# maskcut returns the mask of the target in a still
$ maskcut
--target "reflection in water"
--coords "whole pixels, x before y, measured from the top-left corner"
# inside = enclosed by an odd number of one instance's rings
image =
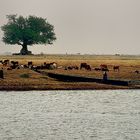
[[[0,140],[72,140],[76,139],[83,140],[138,140],[140,137],[140,90],[90,90],[88,91],[43,91],[9,92],[0,92]]]

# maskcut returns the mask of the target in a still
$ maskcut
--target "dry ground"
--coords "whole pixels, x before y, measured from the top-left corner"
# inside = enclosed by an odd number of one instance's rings
[[[35,55],[31,56],[0,56],[0,60],[8,59],[11,61],[19,61],[20,64],[26,64],[29,62],[27,61],[32,61],[34,65],[40,65],[46,62],[46,63],[55,62],[62,68],[54,70],[46,70],[52,72],[64,74],[68,74],[84,76],[98,78],[102,78],[103,73],[100,71],[95,71],[94,68],[100,66],[100,64],[107,64],[109,69],[108,76],[110,79],[125,80],[131,80],[136,81],[140,80],[140,74],[135,73],[135,69],[136,70],[140,71],[140,56],[107,56],[85,55],[44,55],[40,56],[38,55]],[[40,74],[29,69],[25,69],[21,68],[22,69],[7,70],[7,67],[4,67],[2,65],[0,67],[3,67],[4,73],[4,79],[0,79],[0,89],[7,90],[27,90],[34,89],[38,90],[42,89],[108,89],[129,88],[136,88],[134,87],[126,87],[107,85],[103,84],[91,83],[80,82],[82,83],[74,82],[76,83],[70,82],[62,82],[48,77]],[[89,64],[93,69],[92,71],[82,70],[64,70],[65,65],[66,66],[75,65],[80,66],[81,62],[85,62]],[[113,71],[113,67],[114,65],[118,65],[120,66],[120,70],[119,72],[115,72]],[[23,75],[28,75],[28,77],[27,77]]]

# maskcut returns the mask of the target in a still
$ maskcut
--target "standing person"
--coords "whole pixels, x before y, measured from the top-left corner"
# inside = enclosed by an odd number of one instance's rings
[[[2,68],[0,71],[0,78],[4,79],[4,75],[3,70]]]
[[[106,70],[103,74],[103,81],[107,81],[108,77],[107,78],[107,73]]]

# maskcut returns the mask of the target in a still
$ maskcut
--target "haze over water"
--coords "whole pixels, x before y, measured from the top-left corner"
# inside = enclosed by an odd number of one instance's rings
[[[30,15],[34,15],[40,17],[46,18],[54,27],[57,39],[53,46],[47,45],[39,45],[30,46],[29,49],[30,50],[37,54],[41,52],[45,53],[58,54],[64,53],[72,54],[70,53],[93,54],[139,54],[140,50],[140,40],[139,42],[140,34],[140,27],[139,29],[140,21],[140,15],[139,17],[140,9],[140,1],[138,0],[76,0],[31,0],[0,0],[0,16],[1,18],[0,23],[0,27],[7,23],[6,15],[13,14],[21,15],[25,17]],[[0,53],[9,52],[13,53],[18,52],[21,48],[21,46],[15,45],[8,45],[0,41]],[[2,39],[3,33],[0,29],[0,39]]]
[[[139,140],[140,136],[140,91],[138,90],[88,90],[86,91],[43,91],[9,92],[0,92],[0,140],[64,140],[72,140],[76,139],[81,140]]]

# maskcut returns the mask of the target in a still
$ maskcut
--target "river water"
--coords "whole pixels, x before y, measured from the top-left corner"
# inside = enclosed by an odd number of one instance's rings
[[[9,92],[1,91],[0,94],[0,140],[139,140],[140,138],[140,90],[82,90],[80,91],[41,91]]]

